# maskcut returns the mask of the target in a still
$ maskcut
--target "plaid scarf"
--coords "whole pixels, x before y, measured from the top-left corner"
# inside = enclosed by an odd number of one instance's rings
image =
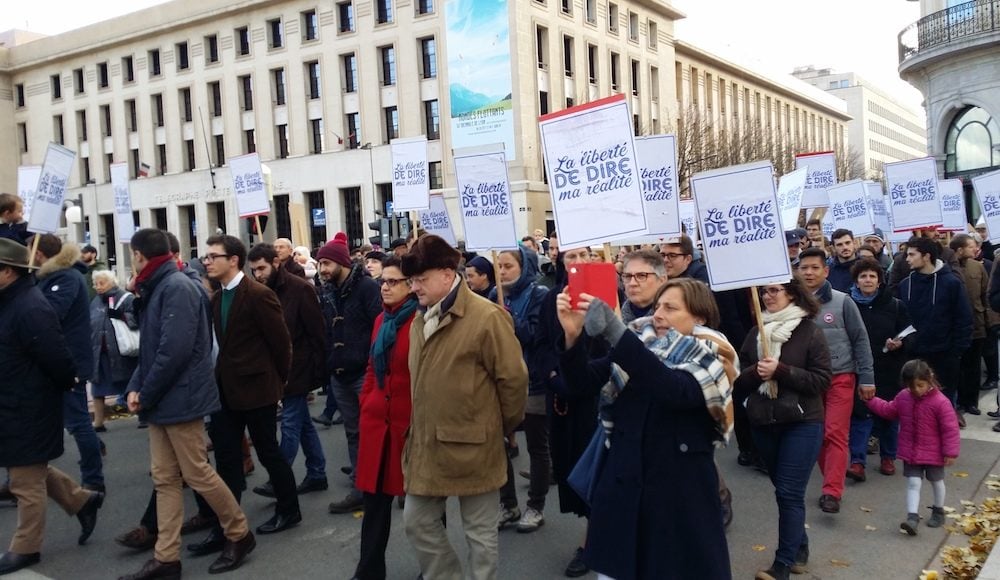
[[[657,356],[664,365],[671,369],[687,372],[694,377],[701,387],[708,410],[715,422],[715,444],[720,447],[727,445],[733,425],[732,381],[735,376],[735,365],[731,363],[735,356],[735,350],[716,333],[703,329],[710,336],[688,336],[671,329],[662,338],[656,335],[652,317],[644,317],[630,323],[629,327],[650,351]],[[599,418],[604,429],[610,435],[614,425],[611,407],[621,392],[627,387],[629,376],[620,366],[612,363],[610,379],[601,390]],[[610,438],[604,443],[610,448]],[[702,334],[697,328],[696,334]]]

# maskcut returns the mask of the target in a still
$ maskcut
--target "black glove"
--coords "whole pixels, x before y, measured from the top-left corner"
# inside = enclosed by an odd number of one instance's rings
[[[108,318],[115,319],[125,321],[125,314],[123,311],[116,309],[108,308]]]
[[[605,302],[595,298],[591,303],[585,315],[584,326],[586,334],[592,337],[602,337],[612,346],[616,345],[627,329],[625,325],[615,314]]]

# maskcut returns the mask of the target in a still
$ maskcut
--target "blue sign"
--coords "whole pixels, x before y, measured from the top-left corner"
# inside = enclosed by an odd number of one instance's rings
[[[393,217],[393,203],[392,201],[388,201],[386,202],[385,203],[385,215],[388,219],[389,218]]]
[[[314,227],[326,226],[325,208],[312,208],[312,223]]]

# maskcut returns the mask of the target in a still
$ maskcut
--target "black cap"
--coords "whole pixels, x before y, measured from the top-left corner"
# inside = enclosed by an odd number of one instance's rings
[[[389,249],[392,250],[396,249],[397,247],[406,246],[407,244],[406,240],[402,238],[397,238],[390,243]]]
[[[81,250],[82,255],[83,254],[90,253],[98,254],[98,250],[93,246],[88,244],[84,246]]]
[[[800,244],[802,239],[799,235],[797,231],[793,230],[785,231],[786,242],[786,246],[792,246]]]

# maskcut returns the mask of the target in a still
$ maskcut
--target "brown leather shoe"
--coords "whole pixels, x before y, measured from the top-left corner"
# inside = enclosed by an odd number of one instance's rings
[[[119,580],[133,580],[164,579],[177,580],[181,578],[181,571],[182,569],[180,561],[168,562],[162,562],[155,559],[150,559],[144,565],[141,570],[136,573],[119,577]]]
[[[184,535],[208,529],[212,527],[216,524],[216,519],[204,516],[197,512],[196,514],[183,523],[181,529],[181,534]]]
[[[124,534],[117,536],[114,540],[121,546],[140,551],[152,549],[155,545],[157,538],[157,534],[140,525]]]
[[[894,475],[896,471],[895,465],[893,460],[887,457],[881,458],[880,471],[883,475],[890,476]]]
[[[235,542],[227,540],[222,553],[219,557],[209,568],[209,573],[214,574],[226,572],[237,569],[241,565],[248,554],[253,551],[256,545],[255,539],[253,533],[248,531],[246,536],[242,539]]]

